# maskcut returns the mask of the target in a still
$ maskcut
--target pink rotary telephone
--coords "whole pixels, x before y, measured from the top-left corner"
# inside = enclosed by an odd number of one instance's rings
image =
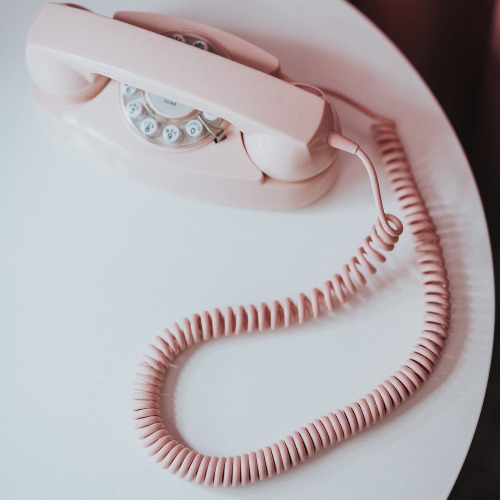
[[[326,99],[283,81],[278,60],[252,44],[217,29],[169,16],[132,12],[120,12],[110,19],[79,8],[61,4],[47,4],[34,23],[28,39],[27,60],[33,82],[33,96],[42,116],[63,137],[81,144],[95,156],[126,167],[132,175],[168,189],[223,203],[274,208],[288,208],[307,204],[324,194],[334,182],[336,150],[327,145],[328,133],[339,128],[335,113]],[[123,50],[123,42],[134,40],[131,50]]]
[[[135,177],[178,192],[221,203],[267,208],[294,208],[310,203],[329,190],[336,177],[336,159],[339,149],[356,155],[368,170],[378,215],[370,234],[342,271],[308,294],[300,294],[298,298],[196,314],[177,323],[158,338],[142,361],[134,384],[133,413],[139,435],[151,455],[167,469],[197,483],[230,486],[253,482],[281,473],[328,446],[360,432],[380,420],[414,393],[428,379],[444,348],[449,326],[450,302],[445,265],[435,226],[416,185],[394,122],[333,91],[295,83],[281,73],[278,59],[236,36],[204,25],[171,16],[119,11],[112,20],[72,4],[48,4],[44,7],[30,30],[26,53],[34,100],[41,116],[57,133],[107,163],[119,165]],[[176,441],[166,428],[160,411],[160,392],[165,372],[178,354],[194,344],[214,338],[256,330],[285,328],[339,307],[367,281],[363,272],[376,273],[372,260],[384,262],[382,251],[392,251],[403,228],[398,218],[384,212],[375,169],[359,146],[342,135],[335,111],[325,94],[341,98],[374,119],[375,140],[413,239],[425,293],[424,325],[416,344],[401,367],[369,393],[348,406],[321,417],[265,448],[232,457],[213,457],[197,452]],[[124,51],[123,44],[134,39],[133,49]]]

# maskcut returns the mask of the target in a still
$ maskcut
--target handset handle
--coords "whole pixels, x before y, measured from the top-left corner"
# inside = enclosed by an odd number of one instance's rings
[[[334,126],[334,119],[329,104],[319,97],[272,76],[241,64],[141,28],[68,5],[49,3],[44,7],[32,26],[27,43],[27,60],[33,82],[49,94],[61,94],[64,98],[84,100],[92,97],[100,91],[109,78],[129,84],[219,116],[227,120],[243,133],[248,154],[260,169],[275,178],[295,181],[310,178],[327,168],[332,162],[332,151],[328,144],[328,135]]]

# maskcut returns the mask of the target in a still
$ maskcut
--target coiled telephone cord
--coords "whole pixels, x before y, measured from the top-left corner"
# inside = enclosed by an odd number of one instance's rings
[[[428,378],[435,366],[445,345],[448,334],[451,307],[447,274],[436,228],[418,188],[394,122],[374,113],[347,97],[329,89],[325,92],[342,99],[376,120],[372,127],[384,165],[414,242],[425,298],[425,311],[422,330],[415,346],[401,367],[369,393],[352,404],[314,420],[284,438],[264,448],[242,455],[227,457],[214,457],[202,454],[176,441],[165,427],[160,411],[160,394],[163,378],[168,367],[181,352],[192,345],[214,338],[258,330],[284,328],[319,316],[323,310],[333,311],[337,301],[343,303],[351,295],[356,293],[356,284],[363,285],[367,282],[361,270],[373,274],[377,269],[367,258],[382,262],[386,259],[380,251],[392,251],[403,226],[396,217],[384,214],[375,172],[365,154],[349,141],[345,149],[359,156],[369,171],[379,216],[370,234],[340,274],[335,274],[321,289],[315,288],[309,295],[300,294],[296,302],[288,298],[281,302],[276,300],[271,304],[253,305],[197,314],[176,323],[151,345],[151,354],[144,356],[135,379],[133,401],[133,416],[140,438],[151,456],[164,467],[186,479],[209,485],[235,486],[264,479],[287,470],[326,447],[361,432],[386,416],[417,391]],[[334,145],[342,136],[330,136],[330,143]]]

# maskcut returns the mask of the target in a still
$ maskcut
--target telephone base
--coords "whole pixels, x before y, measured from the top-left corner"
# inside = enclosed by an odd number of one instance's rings
[[[276,180],[265,175],[257,168],[246,154],[241,133],[230,125],[227,131],[227,138],[219,143],[212,143],[198,149],[185,152],[172,152],[150,143],[126,126],[110,126],[109,117],[119,114],[119,94],[116,81],[110,81],[101,93],[91,100],[77,104],[65,102],[44,92],[32,84],[33,98],[42,121],[51,131],[95,161],[114,167],[133,178],[162,189],[214,203],[237,206],[268,209],[289,209],[302,207],[312,203],[328,192],[336,179],[338,172],[334,157],[330,166],[319,174],[306,180],[294,182]],[[102,123],[102,130],[95,124]]]

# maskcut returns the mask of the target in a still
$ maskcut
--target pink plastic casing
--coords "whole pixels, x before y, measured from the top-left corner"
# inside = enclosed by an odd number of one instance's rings
[[[320,97],[281,80],[278,60],[258,47],[225,32],[190,21],[163,15],[120,12],[112,19],[85,10],[62,4],[47,4],[36,19],[29,34],[26,52],[34,99],[42,118],[67,141],[73,141],[87,150],[95,159],[126,168],[132,176],[167,189],[221,203],[268,208],[290,208],[308,204],[325,193],[336,178],[336,150],[328,145],[328,133],[338,128],[337,118],[329,103]],[[124,82],[221,117],[230,122],[226,140],[186,152],[172,151],[151,143],[127,126],[120,108],[118,82]],[[198,34],[221,45],[228,54],[226,58],[180,43],[160,34],[173,31]],[[123,49],[132,45],[134,50]]]

